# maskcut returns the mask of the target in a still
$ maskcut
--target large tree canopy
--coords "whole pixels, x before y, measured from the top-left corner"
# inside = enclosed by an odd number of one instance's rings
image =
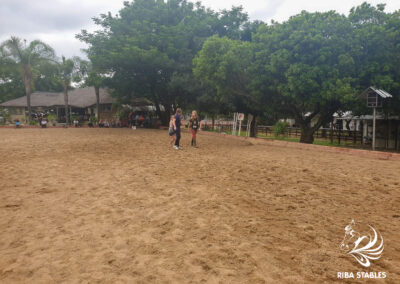
[[[175,107],[189,101],[182,96],[182,92],[190,96],[190,89],[187,88],[193,80],[192,71],[192,60],[195,55],[202,47],[204,41],[209,37],[215,34],[239,38],[246,35],[244,26],[248,18],[241,8],[234,8],[217,13],[209,9],[204,8],[200,3],[194,4],[190,2],[179,0],[160,1],[152,0],[137,0],[130,3],[125,2],[123,9],[119,12],[119,16],[102,15],[94,21],[103,29],[93,33],[83,31],[77,37],[89,44],[88,57],[94,64],[112,75],[108,83],[115,91],[115,95],[122,101],[129,102],[136,97],[146,97],[153,101],[158,109],[160,103],[166,108],[168,114]],[[181,89],[180,95],[174,92]]]
[[[385,13],[383,4],[374,7],[366,3],[361,5],[350,10],[349,19],[353,28],[353,41],[354,51],[353,56],[355,63],[356,76],[359,90],[364,90],[370,86],[374,86],[384,89],[390,93],[395,95],[394,101],[391,101],[389,105],[384,108],[388,111],[392,111],[397,109],[397,114],[400,114],[400,102],[399,104],[400,94],[400,11],[393,13]],[[363,109],[364,113],[367,110]]]
[[[198,103],[202,106],[206,105],[207,100],[215,106],[211,106],[212,110],[227,110],[243,112],[258,115],[262,112],[259,102],[253,92],[251,85],[252,76],[251,69],[253,58],[253,49],[251,43],[247,41],[234,40],[224,37],[213,36],[206,41],[202,49],[193,60],[194,67],[193,71],[196,77],[206,86],[210,86],[209,90],[215,90],[215,95],[210,97],[209,93],[200,97]],[[251,133],[253,137],[255,134],[255,123],[253,123]]]
[[[279,108],[293,117],[302,129],[301,142],[312,143],[315,130],[331,120],[333,114],[344,105],[346,101],[351,100],[356,92],[354,88],[355,82],[355,68],[352,53],[352,30],[351,25],[347,18],[334,12],[320,13],[313,13],[303,12],[284,23],[261,27],[255,37],[256,54],[255,65],[255,86],[259,85],[259,89],[265,89],[265,96],[275,95],[274,101],[278,100]]]

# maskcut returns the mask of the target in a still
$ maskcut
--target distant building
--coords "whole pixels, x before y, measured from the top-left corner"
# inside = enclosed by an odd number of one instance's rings
[[[87,119],[92,115],[97,115],[96,98],[94,87],[87,87],[68,91],[68,103],[71,114]],[[31,93],[31,102],[32,112],[43,112],[55,114],[58,122],[65,122],[65,113],[64,94],[62,93],[40,92]],[[26,95],[0,104],[0,106],[7,110],[10,115],[12,120],[25,118],[27,111],[27,100]],[[114,100],[107,89],[100,89],[100,119],[111,119],[113,115],[112,106]]]
[[[400,150],[400,116],[388,116],[386,117],[382,114],[378,114],[376,117],[376,147],[385,149],[394,150]],[[353,131],[358,131],[362,132],[363,141],[365,144],[370,143],[372,139],[373,119],[373,115],[369,115],[353,116],[350,111],[341,117],[334,117],[334,124],[339,125],[341,129]]]

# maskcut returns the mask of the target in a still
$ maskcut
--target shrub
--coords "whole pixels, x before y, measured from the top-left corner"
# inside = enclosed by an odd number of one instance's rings
[[[91,118],[89,120],[92,124],[96,124],[97,122],[97,118],[93,115],[89,117]]]
[[[48,121],[53,121],[51,122],[56,121],[57,117],[57,115],[55,114],[49,114],[47,117]]]
[[[287,133],[289,125],[289,123],[284,121],[278,121],[273,127],[273,131],[275,136],[277,137],[283,135],[281,136],[285,136]]]

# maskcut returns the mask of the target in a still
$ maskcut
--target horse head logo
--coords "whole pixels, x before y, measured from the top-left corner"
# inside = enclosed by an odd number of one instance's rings
[[[340,245],[340,249],[353,256],[362,266],[367,267],[371,266],[370,260],[376,260],[380,258],[384,250],[383,239],[379,232],[376,231],[373,227],[369,225],[364,229],[352,220],[349,225],[345,226],[345,235],[343,240]]]

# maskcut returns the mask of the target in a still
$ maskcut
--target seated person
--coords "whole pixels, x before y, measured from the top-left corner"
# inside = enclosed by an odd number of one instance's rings
[[[139,124],[142,128],[144,125],[144,123],[145,119],[143,115],[140,115],[139,120]]]
[[[15,121],[16,125],[15,123],[16,127],[16,128],[20,128],[21,125],[19,119],[18,119]]]
[[[101,118],[98,124],[100,128],[104,127],[104,122]]]
[[[73,122],[74,126],[75,127],[79,127],[79,122],[76,118]]]
[[[47,126],[47,120],[46,119],[42,119],[40,123],[42,128],[46,128]]]

